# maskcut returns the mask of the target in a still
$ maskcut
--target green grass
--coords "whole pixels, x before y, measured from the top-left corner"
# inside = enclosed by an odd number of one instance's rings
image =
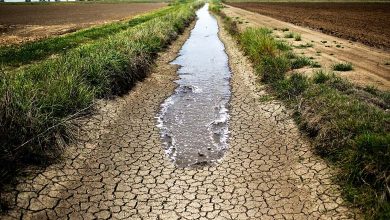
[[[307,43],[305,44],[301,44],[297,46],[293,46],[298,49],[303,49],[313,47],[313,44],[311,43]]]
[[[302,39],[301,35],[299,34],[295,34],[294,37],[295,41],[301,41]]]
[[[284,51],[279,48],[285,49],[290,47],[283,42],[275,40],[271,35],[271,30],[264,28],[249,28],[240,35],[240,41],[246,54],[250,57],[254,64],[258,64],[254,67],[261,70],[257,71],[262,74],[262,80],[266,82],[275,80],[283,77],[284,73],[291,68],[291,64],[289,59],[285,56],[276,56],[280,51]]]
[[[268,102],[274,100],[274,97],[273,97],[269,95],[262,95],[261,97],[260,95],[259,101],[262,102]]]
[[[300,56],[292,60],[291,64],[291,68],[294,69],[298,69],[306,66],[310,66],[312,63],[312,62],[309,58],[302,56]]]
[[[335,71],[349,71],[353,70],[353,67],[351,63],[345,62],[341,62],[343,63],[337,63],[332,65],[332,69]]]
[[[315,68],[321,68],[322,67],[321,64],[315,61],[313,61],[310,63],[310,67]]]
[[[311,139],[317,153],[338,167],[340,171],[337,177],[339,183],[342,187],[342,192],[345,199],[362,210],[367,219],[390,219],[390,197],[388,189],[390,174],[390,114],[387,110],[390,105],[390,92],[384,92],[371,87],[360,88],[332,73],[328,73],[323,70],[317,70],[311,79],[297,73],[287,76],[286,74],[291,68],[291,61],[300,58],[289,50],[285,51],[279,50],[276,46],[277,39],[274,38],[263,29],[249,28],[242,32],[234,33],[236,40],[253,63],[257,74],[263,82],[267,84],[271,93],[279,99],[284,101],[291,109],[295,109],[295,119],[301,130],[305,132]],[[301,58],[298,66],[309,63],[310,59]],[[220,16],[227,16],[220,12]]]
[[[169,8],[162,9],[155,12],[148,13],[144,15],[138,16],[128,21],[122,22],[116,22],[109,24],[90,28],[78,31],[77,32],[62,36],[53,37],[19,45],[6,46],[0,47],[0,64],[7,66],[11,66],[15,67],[44,59],[54,54],[63,54],[67,51],[83,44],[90,43],[99,39],[104,38],[128,29],[153,19],[169,13],[173,11],[174,7],[167,7]]]
[[[305,49],[306,48],[313,47],[313,44],[311,43],[307,43],[305,44],[301,44],[297,46],[295,46],[295,48],[300,49]]]
[[[126,92],[139,80],[145,77],[158,52],[164,50],[168,44],[174,40],[195,17],[195,10],[202,2],[177,5],[167,13],[156,17],[137,26],[70,50],[56,58],[51,59],[9,72],[1,72],[0,83],[0,159],[1,175],[4,170],[15,170],[15,165],[22,161],[44,161],[57,155],[59,139],[68,141],[71,136],[69,128],[69,120],[86,113],[93,105],[95,99],[116,96]],[[7,176],[1,176],[1,183],[12,177],[12,173]]]
[[[284,38],[294,38],[294,33],[290,32],[289,32],[285,34],[284,33]]]

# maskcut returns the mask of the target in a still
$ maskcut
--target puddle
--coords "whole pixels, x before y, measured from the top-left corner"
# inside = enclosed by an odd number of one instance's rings
[[[158,116],[158,125],[166,153],[171,160],[179,167],[184,167],[196,165],[205,165],[214,163],[222,158],[227,149],[228,131],[228,120],[229,118],[227,106],[230,98],[230,72],[228,64],[228,57],[224,50],[224,46],[218,37],[218,27],[216,19],[208,12],[208,3],[205,6],[197,11],[198,20],[189,38],[182,47],[178,57],[172,63],[180,66],[178,73],[180,79],[175,82],[179,85],[173,95],[166,99],[161,106],[161,110]]]

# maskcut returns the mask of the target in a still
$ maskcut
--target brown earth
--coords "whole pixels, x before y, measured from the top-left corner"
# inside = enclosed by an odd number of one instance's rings
[[[332,64],[343,62],[351,62],[354,70],[346,72],[334,72],[339,76],[347,78],[357,85],[364,86],[374,86],[382,90],[390,90],[390,52],[343,39],[319,32],[305,27],[299,26],[263,15],[232,6],[226,6],[224,11],[228,16],[236,19],[239,23],[239,28],[244,29],[248,27],[265,27],[273,29],[273,35],[278,38],[287,42],[292,45],[296,54],[308,57],[319,63],[324,70],[332,71]],[[302,41],[297,41],[293,38],[285,38],[283,28],[289,28],[288,32],[299,33],[302,37]],[[307,67],[293,71],[302,73],[309,76],[318,68],[311,68]],[[307,45],[311,45],[308,47],[299,48],[300,45]]]
[[[390,3],[227,3],[230,5],[254,12],[262,14],[301,26],[305,26],[319,30],[325,33],[340,37],[354,41],[358,41],[364,44],[390,50]]]
[[[6,4],[0,5],[0,45],[6,45],[39,39],[55,35],[59,35],[75,31],[79,29],[114,21],[125,19],[148,11],[157,9],[167,5],[164,3],[134,3],[112,4],[104,4],[54,4],[10,5]]]
[[[165,154],[157,126],[156,115],[160,109],[160,103],[174,92],[177,75],[175,66],[169,64],[177,55],[184,42],[189,35],[188,31],[183,35],[165,52],[161,54],[151,75],[135,87],[129,94],[110,100],[102,100],[97,106],[97,114],[80,121],[80,142],[67,148],[62,162],[48,167],[41,172],[28,178],[22,178],[15,189],[11,189],[2,195],[11,199],[13,209],[0,218],[5,219],[180,219],[357,219],[361,217],[347,206],[341,197],[339,187],[332,180],[335,170],[324,161],[313,154],[310,145],[300,133],[288,110],[278,101],[261,102],[259,98],[267,93],[263,88],[259,88],[249,60],[245,58],[234,41],[225,30],[220,29],[220,37],[225,45],[232,73],[232,97],[230,103],[230,136],[229,149],[222,161],[214,166],[181,168],[175,167]]]

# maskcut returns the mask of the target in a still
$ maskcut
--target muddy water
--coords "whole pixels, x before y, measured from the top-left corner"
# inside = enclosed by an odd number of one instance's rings
[[[180,66],[178,73],[180,79],[175,82],[179,85],[173,95],[166,99],[161,108],[158,119],[161,136],[167,155],[177,166],[182,167],[197,165],[205,165],[214,163],[222,158],[227,149],[228,129],[228,120],[229,118],[227,106],[230,98],[230,72],[228,64],[228,57],[224,50],[224,46],[218,37],[218,27],[216,19],[208,12],[208,3],[205,6],[197,11],[198,20],[189,38],[182,47],[178,57],[172,63]]]

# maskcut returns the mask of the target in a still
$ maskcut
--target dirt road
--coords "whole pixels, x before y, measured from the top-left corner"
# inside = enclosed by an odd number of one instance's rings
[[[238,25],[243,29],[247,27],[266,27],[272,29],[278,28],[273,31],[274,35],[290,43],[294,46],[304,45],[309,44],[309,47],[297,48],[293,49],[298,55],[303,54],[304,56],[313,58],[313,60],[318,62],[324,68],[330,70],[333,64],[341,62],[349,62],[353,64],[354,71],[342,72],[335,72],[338,74],[349,79],[353,82],[364,87],[368,85],[377,87],[383,90],[389,90],[390,88],[390,57],[390,52],[385,51],[366,46],[359,43],[355,43],[336,37],[331,36],[317,31],[285,22],[266,16],[231,6],[227,6],[224,11],[227,15],[234,18],[238,17],[242,24]],[[282,31],[283,28],[289,28],[288,32],[299,33],[302,37],[302,41],[295,41],[294,38],[284,38],[285,32]],[[312,75],[314,68],[305,68],[297,71],[308,75]]]
[[[229,149],[220,163],[214,166],[187,168],[176,168],[166,155],[162,147],[156,116],[160,108],[160,104],[175,90],[176,68],[168,63],[175,58],[182,44],[188,36],[188,31],[158,59],[156,67],[150,76],[138,84],[128,95],[108,101],[101,102],[95,115],[82,121],[81,141],[67,149],[63,162],[49,167],[41,173],[26,180],[22,180],[15,190],[10,190],[8,196],[15,201],[14,208],[3,218],[40,219],[50,218],[79,219],[107,218],[124,219],[199,219],[324,219],[356,218],[354,212],[347,208],[341,198],[338,186],[332,183],[333,170],[322,160],[312,154],[310,146],[300,134],[290,115],[280,102],[259,102],[259,96],[265,92],[256,86],[253,70],[225,31],[220,31],[220,36],[225,45],[232,74],[232,97],[230,101],[230,133]]]
[[[65,4],[41,4],[19,5],[6,4],[0,5],[0,45],[12,44],[35,40],[55,35],[59,35],[71,32],[91,26],[124,19],[143,13],[163,7],[167,5],[166,3],[123,3],[119,4],[79,3]]]

